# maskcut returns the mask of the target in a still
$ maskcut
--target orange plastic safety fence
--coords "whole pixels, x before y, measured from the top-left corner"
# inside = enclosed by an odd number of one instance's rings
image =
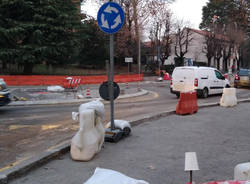
[[[30,76],[24,75],[0,75],[0,78],[3,78],[7,85],[12,86],[21,86],[40,85],[44,86],[55,85],[65,85],[67,82],[66,78],[69,77],[76,79],[80,79],[80,83],[78,84],[100,84],[108,80],[106,75],[98,76],[57,76],[37,75],[28,75]],[[134,74],[130,75],[115,75],[114,77],[114,81],[118,83],[134,82],[143,80],[143,74]]]

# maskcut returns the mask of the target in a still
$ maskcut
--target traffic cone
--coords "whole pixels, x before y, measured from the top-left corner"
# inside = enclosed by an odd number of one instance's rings
[[[141,91],[140,84],[138,81],[137,87],[137,91]]]
[[[126,82],[126,89],[130,88],[129,87],[128,82]]]
[[[164,76],[163,80],[171,80],[171,77],[169,73],[165,73]]]
[[[91,98],[90,90],[91,89],[87,88],[86,93],[86,98]]]

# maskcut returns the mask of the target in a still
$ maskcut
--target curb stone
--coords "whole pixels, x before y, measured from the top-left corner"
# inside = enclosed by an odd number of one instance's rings
[[[8,182],[9,181],[24,175],[36,168],[49,162],[50,161],[55,159],[66,153],[70,150],[70,141],[66,141],[60,145],[50,150],[48,150],[23,162],[20,163],[20,164],[6,170],[2,172],[0,172],[0,184],[7,184]],[[149,115],[144,116],[143,118],[139,118],[131,120],[130,122],[132,127],[137,126],[142,123],[149,121],[155,120],[171,115],[175,114],[175,110],[169,110],[171,111],[166,111]],[[208,103],[200,105],[199,104],[199,108],[201,108],[219,106],[218,102],[214,103]],[[238,100],[238,104],[243,103],[250,102],[250,99],[240,99],[242,100]]]
[[[68,141],[62,145],[56,147],[56,148],[49,150],[43,152],[37,156],[32,157],[17,165],[4,171],[0,174],[0,184],[7,184],[8,182],[9,181],[24,175],[31,171],[32,170],[39,167],[40,166],[47,163],[52,160],[68,152],[70,148],[70,141]]]
[[[79,104],[77,103],[87,102],[95,100],[103,100],[100,98],[91,98],[87,99],[70,99],[62,100],[64,99],[56,100],[49,100],[31,101],[22,101],[12,102],[9,104],[7,105],[12,106],[18,106],[35,105],[47,105],[64,104],[70,104],[74,103]],[[118,99],[121,99],[135,97],[144,95],[148,94],[148,91],[146,90],[141,89],[141,91],[136,93],[123,95],[119,96]]]

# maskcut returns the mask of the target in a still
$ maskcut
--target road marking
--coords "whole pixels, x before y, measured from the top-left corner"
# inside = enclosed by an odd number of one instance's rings
[[[9,128],[9,130],[14,130],[24,128],[28,128],[32,126],[30,125],[10,125]]]
[[[41,127],[42,131],[53,129],[54,129],[58,128],[62,126],[61,124],[53,124],[55,125],[51,124],[53,125],[10,125],[8,129],[11,130],[15,130],[24,128],[28,128]]]
[[[153,92],[154,96],[154,98],[158,98],[159,96],[159,94],[155,92]]]
[[[17,160],[17,161],[6,166],[2,168],[0,168],[0,172],[4,171],[15,166],[28,159],[29,158],[31,157],[24,157],[23,159],[19,160]]]
[[[63,145],[68,144],[72,141],[67,140],[65,141],[64,141],[54,146],[52,146],[45,151],[53,151],[51,150],[59,149],[57,148]]]
[[[57,128],[61,127],[63,125],[56,124],[58,125],[42,125],[41,128],[43,131]]]

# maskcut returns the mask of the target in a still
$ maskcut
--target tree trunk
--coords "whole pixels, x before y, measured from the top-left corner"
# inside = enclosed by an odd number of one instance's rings
[[[140,52],[140,35],[139,31],[138,16],[137,10],[138,0],[133,0],[132,4],[133,3],[132,7],[133,5],[133,17],[135,29],[136,44],[137,56],[138,69],[139,71],[137,72],[140,72],[141,63]]]
[[[228,71],[227,63],[227,59],[223,59],[223,71],[226,72]]]
[[[207,66],[210,67],[211,65],[211,57],[208,57],[208,62]]]
[[[32,73],[34,64],[33,63],[25,62],[24,65],[23,74],[26,74],[31,75]]]
[[[216,59],[217,63],[217,69],[220,70],[220,58],[218,58]]]

